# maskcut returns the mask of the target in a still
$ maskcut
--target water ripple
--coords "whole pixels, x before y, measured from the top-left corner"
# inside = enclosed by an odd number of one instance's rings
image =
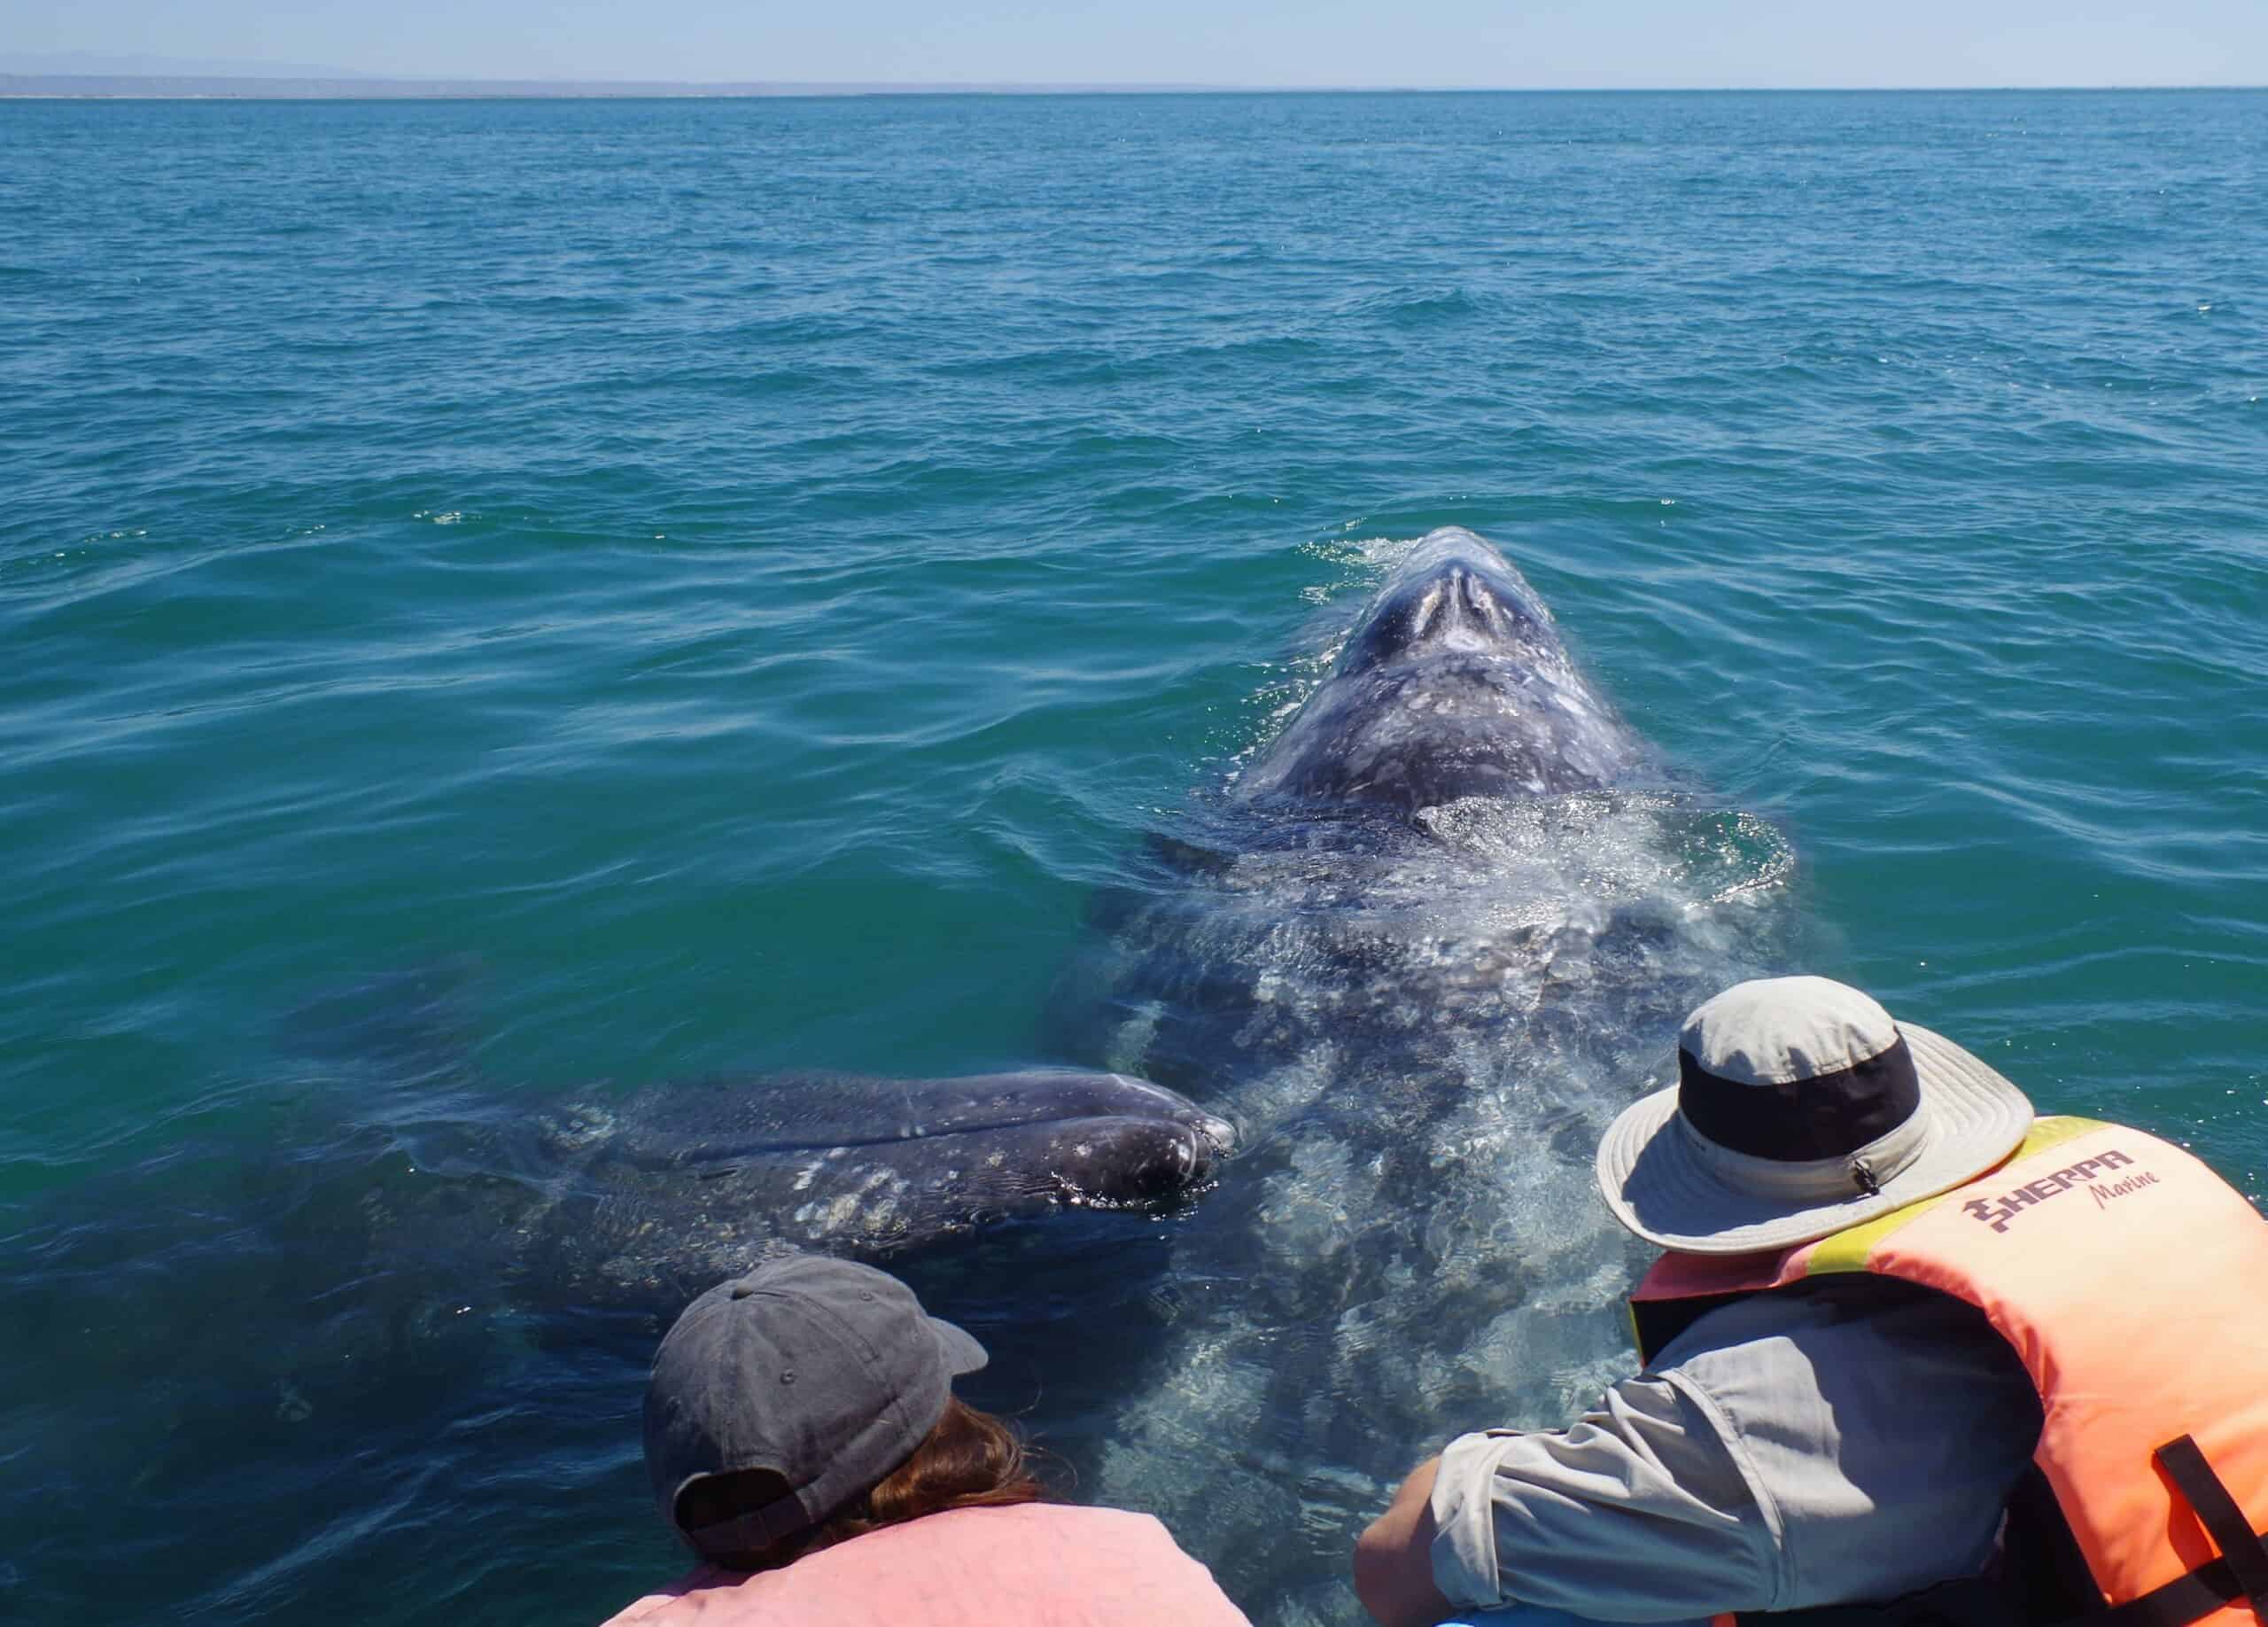
[[[591,1084],[813,1065],[939,1072],[1070,1054],[1043,1016],[1058,971],[1315,681],[1337,623],[1411,538],[1456,523],[1501,541],[1552,605],[1582,664],[1681,774],[1788,835],[1820,925],[1816,963],[1983,1049],[2050,1107],[2117,1113],[2187,1139],[2258,1197],[2268,1177],[2268,536],[2259,520],[2268,347],[2257,315],[2265,97],[2247,94],[1028,98],[597,104],[0,105],[0,649],[8,993],[0,1020],[0,1380],[24,1402],[0,1424],[0,1608],[72,1619],[292,1619],[321,1575],[326,1609],[378,1623],[455,1606],[594,1618],[675,1562],[645,1518],[632,1415],[650,1327],[603,1321],[540,1337],[485,1283],[419,1298],[320,1246],[408,1168],[413,1132]],[[447,1031],[309,1062],[279,1037],[311,997],[460,961],[479,969]],[[1009,1404],[1086,1450],[1109,1408],[1016,1307],[977,1297]],[[1253,1451],[1284,1468],[1324,1615],[1350,1608],[1327,1573],[1376,1488],[1303,1475],[1298,1420],[1265,1418]],[[119,1563],[119,1488],[152,1512]]]

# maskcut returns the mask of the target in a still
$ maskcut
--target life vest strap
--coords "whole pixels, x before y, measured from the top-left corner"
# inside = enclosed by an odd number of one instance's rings
[[[2186,1499],[2220,1552],[2234,1579],[2264,1624],[2268,1624],[2268,1544],[2255,1531],[2190,1435],[2186,1434],[2156,1448],[2153,1459]]]
[[[2153,1459],[2194,1512],[2223,1556],[2126,1603],[2081,1618],[2080,1627],[2184,1627],[2244,1598],[2264,1626],[2268,1627],[2268,1542],[2251,1527],[2190,1436],[2185,1435],[2156,1449]]]

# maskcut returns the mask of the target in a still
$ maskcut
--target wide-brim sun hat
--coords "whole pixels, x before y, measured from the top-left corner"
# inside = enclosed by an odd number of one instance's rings
[[[1619,1114],[1603,1138],[1596,1158],[1599,1189],[1617,1221],[1641,1237],[1673,1251],[1728,1255],[1782,1249],[1828,1236],[1955,1187],[2005,1161],[2030,1130],[2034,1109],[2019,1088],[1967,1049],[1922,1026],[1898,1021],[1863,992],[1821,977],[1794,977],[1742,982],[1695,1008],[1680,1031],[1677,1085],[1648,1095]]]

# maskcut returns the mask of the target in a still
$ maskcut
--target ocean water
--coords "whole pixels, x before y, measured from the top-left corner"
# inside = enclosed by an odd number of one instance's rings
[[[0,1619],[594,1623],[678,1564],[646,1499],[635,1417],[651,1319],[535,1317],[495,1285],[341,1247],[439,1123],[499,1122],[580,1092],[812,1066],[912,1074],[1106,1059],[1112,1039],[1061,1020],[1061,989],[1161,838],[1182,839],[1313,681],[1333,634],[1412,539],[1454,523],[1496,541],[1547,598],[1593,682],[1681,774],[1775,832],[1791,954],[1982,1052],[2050,1109],[2118,1116],[2191,1145],[2258,1202],[2268,1181],[2268,94],[2033,94],[1242,97],[688,102],[0,105]],[[1192,1217],[1076,1217],[1076,1244],[924,1280],[999,1353],[975,1398],[1022,1414],[1090,1489],[1159,1483],[1113,1467],[1123,1418],[1084,1357],[1270,1289],[1218,1259],[1200,1294],[1171,1265]],[[1259,1620],[1346,1619],[1342,1556],[1381,1471],[1300,1486],[1301,1461],[1357,1463],[1309,1420],[1282,1419],[1263,1467],[1293,1485],[1305,1587],[1292,1600],[1223,1522],[1177,1522]],[[1096,1316],[1095,1279],[1120,1257],[1166,1263]]]

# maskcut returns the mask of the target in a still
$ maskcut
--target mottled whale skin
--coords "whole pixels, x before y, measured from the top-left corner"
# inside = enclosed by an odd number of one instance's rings
[[[1108,905],[1094,959],[1067,981],[1061,1043],[1087,1024],[1097,1058],[1184,1091],[1237,1124],[1238,1168],[1172,1234],[1168,1282],[1205,1285],[1180,1297],[1084,1476],[1099,1499],[1156,1511],[1263,1623],[1361,1623],[1344,1583],[1344,1553],[1410,1465],[1468,1428],[1559,1424],[1627,1363],[1621,1303],[1636,1260],[1591,1190],[1591,1150],[1615,1110],[1662,1083],[1681,1014],[1731,980],[1778,967],[1790,852],[1775,828],[1679,782],[1578,668],[1542,597],[1490,543],[1456,528],[1425,536],[1390,567],[1301,706],[1217,795],[1200,796],[1149,857],[1140,884]]]
[[[1239,784],[1244,798],[1414,811],[1468,797],[1543,796],[1609,786],[1643,759],[1643,750],[1573,666],[1550,611],[1522,575],[1493,548],[1470,531],[1446,529],[1431,533],[1396,567],[1350,635],[1331,673]]]
[[[1117,1072],[1033,1070],[941,1078],[895,1078],[812,1071],[656,1088],[612,1105],[584,1102],[539,1117],[532,1167],[548,1172],[526,1211],[513,1220],[520,1273],[550,1299],[588,1304],[678,1302],[778,1252],[807,1248],[880,1260],[1002,1222],[1063,1208],[1157,1211],[1181,1205],[1204,1187],[1234,1142],[1231,1126],[1173,1091]]]
[[[1332,1047],[1367,1065],[1403,1055],[1393,1093],[1463,1095],[1462,1068],[1441,1064],[1465,1034],[1557,1019],[1558,994],[1617,960],[1640,959],[1685,904],[1647,881],[1663,844],[1689,841],[1688,798],[1668,787],[1658,759],[1579,671],[1542,598],[1495,547],[1467,529],[1445,528],[1428,534],[1394,565],[1349,630],[1326,676],[1222,797],[1153,851],[1158,864],[1146,892],[1115,903],[1101,971],[1090,971],[1119,1036],[1104,1047],[1112,1063],[1232,1106],[1256,1070]],[[1070,1047],[1098,1020],[1081,1008],[1091,989],[1059,1001],[1060,1041]],[[1650,977],[1639,967],[1626,997],[1644,1003]]]
[[[783,1250],[804,1248],[882,1259],[1060,1210],[1168,1211],[1203,1192],[1235,1142],[1231,1125],[1177,1093],[1123,1071],[1043,1065],[951,1077],[900,1078],[812,1070],[672,1081],[612,1097],[594,1088],[542,1099],[503,1089],[478,1070],[478,967],[448,961],[338,989],[299,1008],[285,1027],[291,1046],[325,1082],[300,1137],[320,1149],[287,1157],[338,1195],[325,1212],[350,1204],[374,1265],[414,1293],[417,1281],[444,1275],[485,1299],[492,1284],[524,1305],[645,1307],[672,1316],[697,1293]]]

